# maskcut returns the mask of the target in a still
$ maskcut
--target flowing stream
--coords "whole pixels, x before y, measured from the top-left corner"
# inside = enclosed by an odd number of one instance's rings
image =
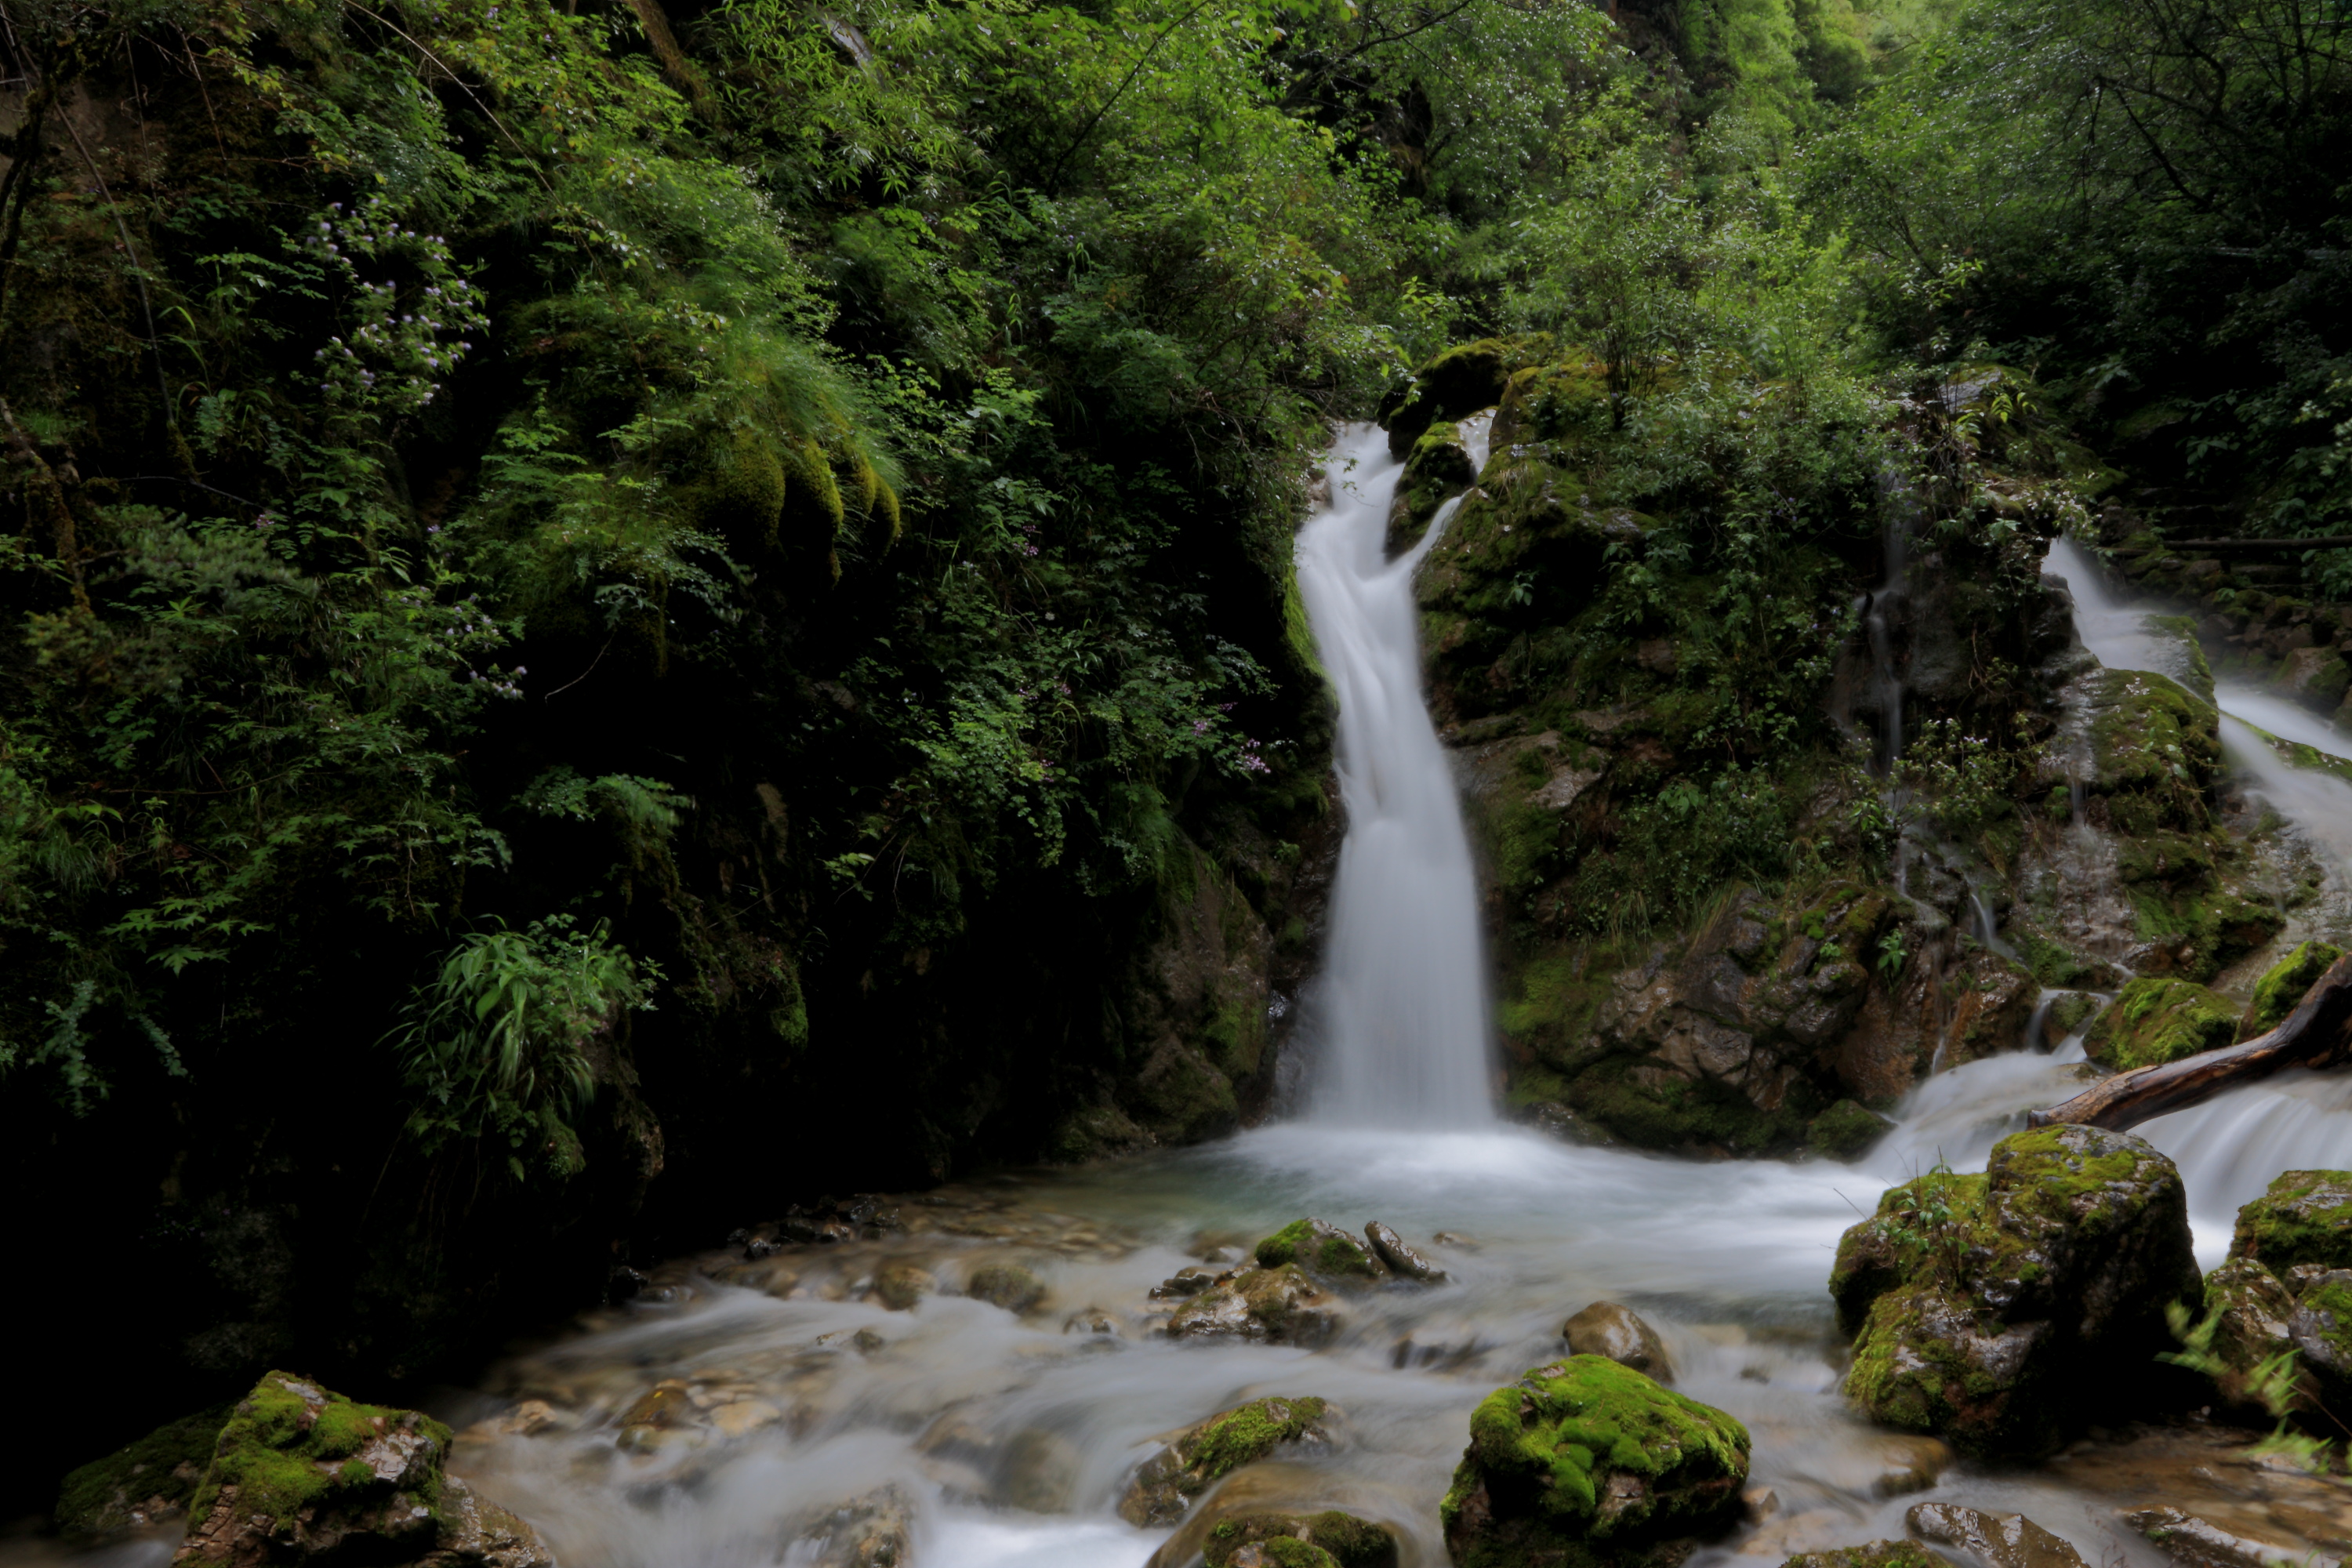
[[[1855,1163],[1689,1161],[1559,1143],[1493,1120],[1475,900],[1458,804],[1421,700],[1410,575],[1419,552],[1384,564],[1381,540],[1396,471],[1375,432],[1355,432],[1334,453],[1333,501],[1299,537],[1300,580],[1342,709],[1340,764],[1350,828],[1338,888],[1320,1084],[1307,1117],[1209,1145],[1093,1167],[1015,1173],[891,1201],[898,1223],[877,1237],[748,1260],[740,1247],[675,1260],[631,1306],[593,1314],[449,1401],[462,1472],[538,1525],[568,1568],[730,1568],[827,1563],[824,1519],[847,1500],[884,1497],[908,1511],[920,1568],[1186,1568],[1202,1528],[1138,1530],[1115,1511],[1131,1471],[1169,1433],[1255,1394],[1321,1394],[1340,1410],[1331,1448],[1245,1469],[1198,1508],[1341,1506],[1395,1526],[1410,1568],[1443,1568],[1436,1510],[1480,1397],[1559,1352],[1561,1320],[1598,1298],[1630,1303],[1660,1331],[1685,1393],[1735,1413],[1754,1433],[1754,1477],[1778,1508],[1702,1553],[1696,1568],[1895,1537],[1922,1498],[2024,1511],[2104,1568],[2166,1562],[2116,1513],[2161,1501],[2335,1556],[2352,1519],[2327,1511],[2328,1484],[2245,1467],[2190,1429],[2126,1444],[2090,1442],[2036,1469],[1939,1468],[1933,1444],[1859,1422],[1838,1397],[1843,1363],[1824,1288],[1837,1238],[1888,1185],[1938,1163],[1980,1169],[1992,1142],[2079,1085],[2080,1042],[1971,1063],[1927,1080],[1883,1143]],[[1343,1329],[1323,1350],[1168,1341],[1153,1287],[1182,1268],[1233,1260],[1257,1237],[1305,1213],[1353,1228],[1381,1219],[1453,1273],[1453,1284],[1371,1288],[1346,1299]],[[2221,1257],[2234,1210],[2284,1168],[2352,1164],[2352,1079],[2302,1077],[2252,1087],[2142,1128],[2184,1171],[2202,1262]],[[999,1262],[1033,1268],[1049,1295],[1020,1314],[962,1293],[976,1269]],[[673,1379],[694,1415],[668,1430],[621,1429],[620,1413]],[[893,1264],[920,1267],[939,1286],[907,1310],[887,1310],[876,1277]]]

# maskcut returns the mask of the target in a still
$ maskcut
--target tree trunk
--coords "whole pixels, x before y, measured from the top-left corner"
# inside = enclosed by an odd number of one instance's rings
[[[2273,1031],[2232,1047],[2116,1075],[2057,1107],[2030,1114],[2031,1126],[2072,1123],[2119,1131],[2164,1113],[2200,1102],[2227,1089],[2261,1079],[2289,1067],[2327,1068],[2352,1060],[2352,953],[2333,965],[2311,988],[2293,1013]]]

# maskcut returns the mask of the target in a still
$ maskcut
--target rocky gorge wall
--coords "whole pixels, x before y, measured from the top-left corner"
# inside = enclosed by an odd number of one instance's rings
[[[1410,541],[1446,495],[1466,496],[1419,578],[1432,693],[1485,857],[1507,1099],[1515,1113],[1575,1137],[1717,1154],[1805,1148],[1846,1154],[1874,1138],[1885,1110],[1931,1071],[2027,1044],[2044,1049],[2084,1026],[2107,995],[2143,979],[2235,1024],[2263,971],[2294,943],[2333,928],[2325,875],[2294,834],[2230,783],[2204,660],[2184,638],[2181,676],[2103,668],[2074,636],[2068,589],[2041,569],[2049,537],[2083,527],[2115,476],[2044,419],[1987,416],[2021,378],[1992,365],[1888,405],[1890,464],[1843,526],[1829,518],[1788,542],[1775,582],[1794,623],[1778,655],[1725,635],[1721,559],[1690,548],[1691,516],[1609,503],[1626,459],[1593,362],[1542,340],[1491,340],[1449,352],[1390,398],[1391,446],[1408,458],[1391,544]],[[2336,622],[2319,607],[2237,589],[2240,619],[2198,626],[2216,656],[2280,640],[2281,685],[2311,684]],[[1777,656],[1791,682],[1778,744],[1742,752],[1727,739],[1752,692],[1738,665]],[[1491,458],[1474,476],[1455,422],[1490,406]],[[1937,468],[1957,447],[1968,483],[1937,505]]]

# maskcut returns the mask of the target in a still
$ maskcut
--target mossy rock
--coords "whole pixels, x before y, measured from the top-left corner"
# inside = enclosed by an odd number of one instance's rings
[[[2256,984],[2250,1004],[2240,1024],[2239,1037],[2249,1039],[2275,1028],[2295,1009],[2310,988],[2343,956],[2343,950],[2322,941],[2306,941],[2264,973]]]
[[[2215,710],[2168,677],[2148,671],[2110,670],[2103,672],[2088,696],[2095,773],[2090,789],[2104,799],[2112,823],[2125,835],[2137,837],[2166,829],[2202,831],[2211,824],[2206,801],[2224,765]]]
[[[2230,1045],[2238,1037],[2239,1010],[2225,998],[2201,985],[2180,980],[2142,975],[2130,981],[2086,1032],[2084,1043],[2086,1055],[2104,1065],[2122,1070],[2171,1062]]]
[[[2256,1259],[2282,1279],[2297,1265],[2314,1265],[2327,1268],[2352,1268],[2352,1171],[2289,1171],[2275,1178],[2264,1194],[2239,1210],[2229,1256]]]
[[[1612,419],[1605,364],[1597,358],[1580,355],[1518,370],[1510,376],[1502,394],[1491,432],[1496,447],[1537,441],[1557,442],[1572,448],[1604,440],[1611,434]]]
[[[1676,1542],[1720,1529],[1736,1517],[1748,1469],[1750,1436],[1735,1417],[1661,1386],[1647,1376],[1600,1356],[1575,1356],[1532,1370],[1483,1401],[1470,1417],[1470,1441],[1440,1510],[1446,1541],[1457,1568],[1516,1568],[1533,1562],[1583,1568],[1671,1560]]]
[[[1396,1537],[1384,1527],[1336,1510],[1310,1515],[1267,1512],[1244,1514],[1220,1521],[1209,1531],[1203,1546],[1207,1568],[1228,1568],[1245,1547],[1257,1543],[1261,1561],[1286,1568],[1395,1568],[1400,1557]]]
[[[1467,442],[1457,421],[1446,420],[1433,424],[1416,439],[1397,484],[1387,525],[1385,552],[1391,560],[1412,548],[1444,501],[1468,489],[1478,477]]]
[[[1851,1100],[1840,1100],[1806,1125],[1805,1145],[1815,1152],[1838,1161],[1852,1161],[1874,1146],[1895,1124],[1891,1120]]]
[[[2305,1377],[2298,1393],[2305,1404],[2322,1409],[2338,1409],[2352,1392],[2352,1272],[2328,1271],[2305,1284],[2297,1297],[2288,1325],[2289,1337]],[[2326,1425],[2338,1431],[2341,1427],[2331,1419]]]
[[[233,1406],[222,1406],[169,1423],[114,1453],[72,1470],[64,1479],[53,1519],[58,1531],[77,1546],[97,1544],[184,1512],[213,1457],[217,1440],[233,1412]]]
[[[1118,1508],[1121,1517],[1140,1529],[1168,1523],[1181,1518],[1196,1497],[1235,1469],[1266,1458],[1283,1447],[1318,1447],[1328,1445],[1326,1403],[1318,1397],[1265,1397],[1221,1413],[1183,1432],[1140,1468]]]
[[[2198,1369],[2211,1377],[2220,1405],[2267,1415],[2267,1402],[2257,1384],[2264,1366],[2293,1347],[2289,1326],[2296,1306],[2286,1286],[2269,1268],[2249,1258],[2228,1258],[2205,1278],[2204,1313],[2212,1323],[2211,1337]]]
[[[1409,387],[1391,404],[1384,404],[1380,416],[1389,431],[1391,454],[1401,460],[1408,458],[1421,435],[1439,420],[1455,420],[1498,404],[1510,369],[1525,352],[1521,345],[1505,339],[1486,339],[1446,349],[1417,370]]]
[[[1253,1253],[1260,1265],[1272,1269],[1294,1263],[1318,1278],[1341,1282],[1370,1282],[1383,1277],[1388,1271],[1365,1242],[1319,1219],[1309,1217],[1297,1220],[1257,1242]]]
[[[1227,1273],[1188,1300],[1171,1319],[1167,1331],[1171,1339],[1229,1339],[1316,1347],[1328,1341],[1339,1328],[1335,1300],[1294,1263],[1276,1268],[1256,1268]]]
[[[1876,1215],[1842,1237],[1829,1287],[1842,1329],[1857,1336],[1846,1395],[1881,1423],[1937,1434],[1979,1458],[2033,1458],[2046,1454],[2117,1388],[2144,1388],[2152,1358],[2174,1346],[2166,1313],[2194,1309],[2204,1289],[2193,1258],[2183,1185],[2170,1160],[2134,1135],[2063,1124],[2011,1135],[1996,1144],[1984,1174],[1932,1172],[1883,1194]]]
[[[993,1264],[974,1270],[968,1282],[967,1293],[971,1298],[992,1304],[1016,1315],[1024,1315],[1038,1309],[1047,1298],[1047,1289],[1030,1269],[1017,1265]]]
[[[1951,1568],[1948,1561],[1909,1541],[1879,1541],[1864,1545],[1794,1554],[1786,1560],[1780,1568]]]

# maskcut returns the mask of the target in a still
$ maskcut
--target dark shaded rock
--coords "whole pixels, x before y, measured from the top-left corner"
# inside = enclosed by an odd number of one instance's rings
[[[212,1458],[220,1433],[234,1407],[223,1406],[170,1423],[113,1454],[74,1469],[64,1479],[53,1519],[58,1532],[78,1545],[98,1544],[158,1522],[182,1517]]]
[[[2220,1402],[2225,1405],[2266,1410],[2271,1401],[2258,1385],[2265,1377],[2260,1369],[2293,1346],[2289,1328],[2296,1305],[2287,1287],[2265,1267],[2252,1258],[2230,1258],[2206,1276],[2205,1311],[2214,1321],[2204,1369],[2213,1379]]]
[[[1906,1528],[1916,1539],[1963,1548],[1991,1568],[2086,1568],[2082,1558],[2072,1545],[2021,1514],[1991,1512],[1953,1504],[1930,1502],[1915,1505],[1906,1513]]]
[[[1491,339],[1451,347],[1418,369],[1408,385],[1392,394],[1380,410],[1380,421],[1388,430],[1391,454],[1401,461],[1410,456],[1418,438],[1436,421],[1456,419],[1498,404],[1505,389],[1510,346]]]
[[[1447,1543],[1458,1568],[1521,1568],[1529,1563],[1663,1565],[1687,1554],[1689,1538],[1726,1527],[1738,1519],[1748,1467],[1749,1434],[1737,1419],[1664,1388],[1643,1374],[1601,1357],[1581,1355],[1538,1368],[1484,1400],[1471,1416],[1471,1440],[1440,1510]]]
[[[1566,1321],[1561,1331],[1572,1354],[1601,1356],[1664,1383],[1673,1382],[1673,1366],[1661,1340],[1648,1324],[1630,1309],[1615,1302],[1599,1301],[1590,1304]]]
[[[447,1427],[417,1412],[360,1405],[289,1373],[266,1374],[231,1413],[188,1508],[193,1524],[173,1564],[275,1564],[331,1560],[429,1568],[551,1568],[552,1561],[528,1526],[443,1472],[451,1437]]]
[[[1806,1126],[1806,1145],[1814,1152],[1834,1160],[1850,1161],[1867,1152],[1895,1124],[1892,1120],[1849,1099],[1838,1100]]]
[[[1141,1466],[1118,1507],[1120,1517],[1139,1528],[1169,1523],[1181,1517],[1200,1493],[1234,1470],[1289,1446],[1326,1447],[1331,1438],[1323,1424],[1328,1407],[1319,1397],[1263,1398],[1219,1414],[1185,1431]]]
[[[1378,1221],[1372,1221],[1366,1226],[1366,1236],[1379,1259],[1397,1277],[1431,1284],[1450,1282],[1450,1274],[1423,1258],[1401,1239],[1393,1230]]]
[[[1842,1327],[1858,1335],[1846,1394],[1875,1418],[1891,1426],[1940,1434],[1971,1455],[2029,1458],[2045,1454],[2116,1388],[2146,1389],[2153,1357],[2173,1347],[2166,1310],[2190,1309],[2200,1298],[2179,1174],[2165,1156],[2134,1135],[2076,1126],[2056,1126],[2012,1135],[1996,1145],[1984,1175],[1932,1173],[1885,1193],[1874,1217],[1845,1232],[1830,1284]]]

